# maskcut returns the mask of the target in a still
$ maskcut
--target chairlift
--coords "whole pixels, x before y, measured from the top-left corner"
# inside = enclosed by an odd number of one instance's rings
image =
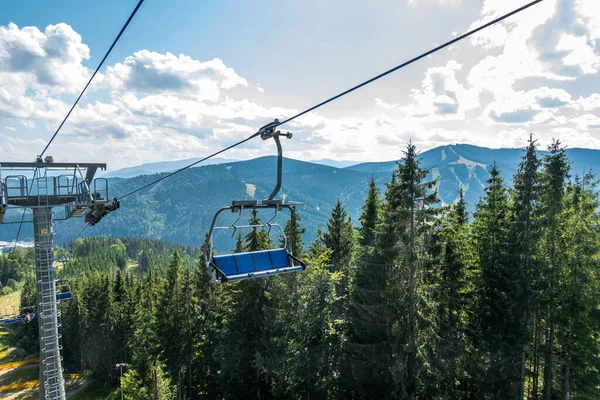
[[[275,198],[281,188],[282,176],[282,149],[279,137],[284,136],[288,138],[292,137],[292,133],[282,133],[275,129],[281,124],[277,120],[264,126],[259,131],[262,140],[273,138],[276,144],[278,153],[277,164],[277,184],[272,193],[264,200],[234,200],[231,205],[219,209],[214,217],[204,245],[204,252],[207,268],[212,280],[216,282],[224,282],[241,280],[304,270],[306,264],[292,254],[293,243],[287,240],[283,229],[280,224],[272,222],[282,209],[290,210],[290,217],[294,217],[296,203],[285,203],[281,200]],[[246,228],[267,229],[270,234],[272,228],[276,228],[281,233],[285,243],[282,248],[219,255],[215,255],[214,242],[214,233],[223,230],[229,230],[233,231],[232,237],[237,230]],[[253,225],[236,225],[241,218],[244,210],[267,210],[274,210],[273,216],[263,224]],[[239,215],[232,224],[224,226],[217,226],[217,218],[225,211],[230,211]]]
[[[71,288],[69,284],[63,284],[60,291],[57,291],[56,297],[56,301],[59,302],[64,301],[68,301],[72,299],[72,293]],[[57,280],[56,283],[62,282],[62,280]]]
[[[17,307],[12,305],[13,311],[12,315],[7,315],[3,316],[0,320],[0,324],[9,325],[19,323],[19,322],[24,324],[32,321],[35,317],[35,307],[32,306],[22,307],[19,309],[19,313],[16,313]],[[31,309],[33,311],[27,311]],[[6,314],[6,308],[5,311]]]

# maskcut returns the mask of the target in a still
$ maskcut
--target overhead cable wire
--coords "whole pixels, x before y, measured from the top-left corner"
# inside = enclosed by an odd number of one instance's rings
[[[223,149],[218,151],[195,162],[162,177],[138,188],[122,196],[118,197],[119,200],[127,197],[156,184],[168,178],[192,167],[207,160],[244,143],[256,137],[259,133],[258,132],[242,140]]]
[[[75,239],[71,242],[75,242],[78,238],[80,238],[84,232],[90,224],[88,223],[86,223],[86,224]]]
[[[23,209],[22,217],[18,227],[17,233],[13,247],[11,251],[12,252],[14,252],[17,246],[20,235],[24,221],[26,211],[27,210]]]
[[[124,25],[108,50],[85,86],[80,94],[67,114],[43,150],[39,157],[41,158],[45,153],[67,120],[89,86],[94,78],[117,43],[133,18],[141,6],[144,0],[139,0],[139,1]]]
[[[492,20],[453,39],[392,68],[353,87],[313,106],[297,114],[271,126],[277,127],[292,121],[331,102],[384,77],[419,60],[454,44],[478,32],[491,26],[544,1],[545,0],[536,0]],[[244,139],[221,150],[203,158],[187,166],[173,172],[119,197],[119,199],[125,198],[162,181],[224,152],[240,145],[260,135],[260,130],[252,135]]]
[[[525,10],[543,1],[544,0],[536,0],[499,17],[487,23],[465,33],[453,39],[424,53],[386,71],[351,88],[309,108],[293,116],[282,121],[279,125],[285,124],[301,116],[317,109],[339,98],[388,75],[421,59],[439,51],[456,43],[484,29]]]

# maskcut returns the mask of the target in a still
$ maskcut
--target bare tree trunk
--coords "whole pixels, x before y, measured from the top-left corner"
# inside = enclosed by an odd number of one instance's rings
[[[152,373],[153,381],[153,394],[154,400],[158,400],[159,396],[158,391],[158,385],[157,378],[156,367],[153,367]]]
[[[416,262],[414,231],[414,206],[411,206],[410,215],[410,247],[409,252],[410,256],[409,265],[409,306],[408,349],[407,372],[407,388],[409,399],[413,399],[415,395],[416,389],[415,366],[416,362],[416,347],[414,334],[415,328],[415,286]]]
[[[182,381],[182,375],[181,368],[178,373],[178,389],[177,398],[180,400],[184,399],[183,398]]]
[[[563,377],[562,398],[562,400],[567,400],[568,398],[569,389],[570,373],[570,368],[568,364],[564,366]]]
[[[525,381],[526,359],[525,345],[523,342],[522,347],[521,354],[520,377],[520,384],[519,391],[518,400],[523,400],[524,396],[525,388]],[[527,310],[523,314],[521,321],[522,332],[526,326],[527,316]],[[521,332],[522,337],[524,334]]]
[[[521,355],[520,386],[519,391],[518,400],[523,400],[524,396],[525,382],[525,367],[526,359],[525,350],[522,350]]]
[[[531,400],[538,400],[539,382],[539,365],[540,359],[539,354],[540,332],[540,321],[538,312],[536,315],[534,329],[534,356],[533,379],[532,385],[533,387]]]
[[[551,400],[552,394],[553,374],[552,370],[553,366],[553,358],[554,354],[553,350],[554,334],[554,323],[550,321],[550,325],[548,334],[546,354],[545,360],[544,371],[544,400]]]
[[[260,372],[259,368],[256,368],[256,374],[257,392],[257,400],[262,400],[261,388],[260,377]]]

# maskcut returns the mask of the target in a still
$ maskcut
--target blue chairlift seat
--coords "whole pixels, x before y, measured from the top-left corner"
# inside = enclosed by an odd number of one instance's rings
[[[14,316],[0,319],[0,324],[10,325],[11,324],[15,324],[23,321],[24,318],[23,315],[16,315]],[[30,314],[29,312],[29,321],[33,320],[35,317],[35,313],[31,312]]]
[[[2,323],[6,325],[15,324],[21,321],[22,317],[19,315],[20,316],[16,316],[9,318],[3,320]]]
[[[72,293],[70,292],[65,292],[61,293],[57,293],[56,298],[57,301],[67,301],[72,299]]]
[[[259,277],[303,270],[305,269],[305,264],[292,255],[284,248],[274,249],[232,254],[224,255],[218,255],[213,257],[213,263],[219,273],[221,281],[234,281],[243,279]],[[298,261],[299,265],[294,265],[294,261]]]

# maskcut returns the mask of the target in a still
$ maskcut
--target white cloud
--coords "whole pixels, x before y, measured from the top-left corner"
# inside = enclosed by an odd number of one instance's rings
[[[575,124],[577,129],[585,131],[589,130],[593,130],[600,131],[600,117],[596,115],[590,114],[585,114],[572,119],[568,122]]]
[[[210,61],[200,62],[182,54],[177,56],[170,53],[162,54],[145,50],[141,50],[126,58],[124,62],[115,64],[107,70],[107,82],[111,88],[142,93],[159,93],[164,94],[175,93],[180,96],[188,95],[200,101],[207,100],[218,101],[221,89],[230,89],[238,86],[248,86],[247,80],[236,73],[233,68],[227,67],[222,60],[216,58]]]
[[[89,58],[89,48],[81,42],[81,37],[67,24],[49,25],[43,32],[35,27],[20,28],[12,23],[7,26],[0,26],[0,95],[0,114],[9,117],[50,119],[55,120],[66,113],[67,105],[57,98],[64,93],[75,93],[82,88],[91,73],[82,65],[82,61]]]
[[[63,23],[55,25],[49,25],[43,33],[35,27],[26,27],[19,29],[17,25],[10,23],[7,27],[0,26],[0,76],[4,79],[11,78],[12,83],[20,90],[37,84],[52,93],[72,93],[81,89],[89,74],[88,70],[82,65],[82,61],[89,58],[89,47],[81,42],[81,37],[68,25]]]
[[[514,15],[507,19],[475,34],[471,40],[474,45],[490,48],[505,46],[511,44],[508,42],[518,39],[525,39],[531,35],[531,31],[537,26],[546,22],[550,19],[556,6],[557,0],[546,0],[519,14]],[[473,29],[524,5],[523,0],[485,0],[481,10],[479,19],[472,23],[470,29]]]
[[[564,65],[573,67],[580,68],[583,74],[594,74],[600,70],[600,55],[595,54],[593,45],[588,40],[586,36],[576,36],[565,33],[560,38],[556,46],[556,51],[562,51],[566,53],[562,59]]]
[[[539,6],[483,34],[451,53],[461,57],[461,61],[444,59],[441,65],[427,68],[417,88],[397,99],[376,97],[371,110],[363,116],[327,117],[317,113],[308,114],[284,127],[294,132],[294,139],[285,143],[287,155],[311,159],[323,158],[381,160],[397,159],[410,139],[422,150],[445,144],[466,142],[489,147],[522,146],[530,129],[543,138],[566,136],[569,147],[574,144],[600,148],[599,116],[600,98],[597,94],[581,96],[572,92],[565,83],[575,83],[583,76],[599,73],[595,41],[597,17],[582,16],[598,3],[579,1],[575,3],[576,27],[558,24],[559,0],[547,0]],[[78,107],[60,133],[69,139],[53,143],[52,154],[58,159],[107,161],[112,168],[160,160],[200,157],[238,141],[274,118],[286,118],[299,110],[269,105],[269,94],[258,83],[240,75],[218,58],[202,61],[186,56],[140,50],[108,67],[89,90],[100,94]],[[44,138],[49,137],[70,106],[62,97],[65,93],[77,93],[92,73],[81,64],[89,55],[89,49],[67,24],[51,25],[42,32],[36,28],[19,28],[12,24],[0,30],[0,114],[21,118],[20,123],[27,129],[36,128]],[[46,144],[43,140],[8,137],[0,146],[13,159],[29,159]],[[231,152],[230,157],[241,158],[274,153],[272,143],[254,141]],[[521,1],[486,0],[478,20],[488,20]],[[44,62],[53,63],[61,72],[44,81]],[[546,44],[539,41],[540,30],[558,27]],[[522,83],[535,78],[544,84]],[[13,59],[34,61],[14,63]]]
[[[586,111],[590,111],[596,109],[600,109],[600,93],[595,93],[587,97],[580,97],[576,102],[576,106],[581,109]]]
[[[600,39],[600,2],[596,0],[575,0],[575,7],[582,22],[587,28],[591,39]]]
[[[573,106],[571,95],[563,89],[555,89],[547,87],[542,87],[528,91],[512,91],[498,94],[492,102],[484,109],[481,120],[488,123],[535,125],[546,124],[561,124],[567,121],[561,114],[566,110],[568,106]]]
[[[19,121],[23,127],[30,129],[32,129],[36,127],[36,125],[35,121],[31,120],[24,119],[20,119]]]
[[[478,106],[479,102],[478,93],[468,90],[463,84],[459,83],[456,75],[462,68],[463,65],[451,59],[445,66],[430,68],[426,71],[421,89],[412,92],[411,97],[415,102],[406,108],[407,114],[417,117],[426,117],[436,119],[459,118],[464,118],[466,111]]]

